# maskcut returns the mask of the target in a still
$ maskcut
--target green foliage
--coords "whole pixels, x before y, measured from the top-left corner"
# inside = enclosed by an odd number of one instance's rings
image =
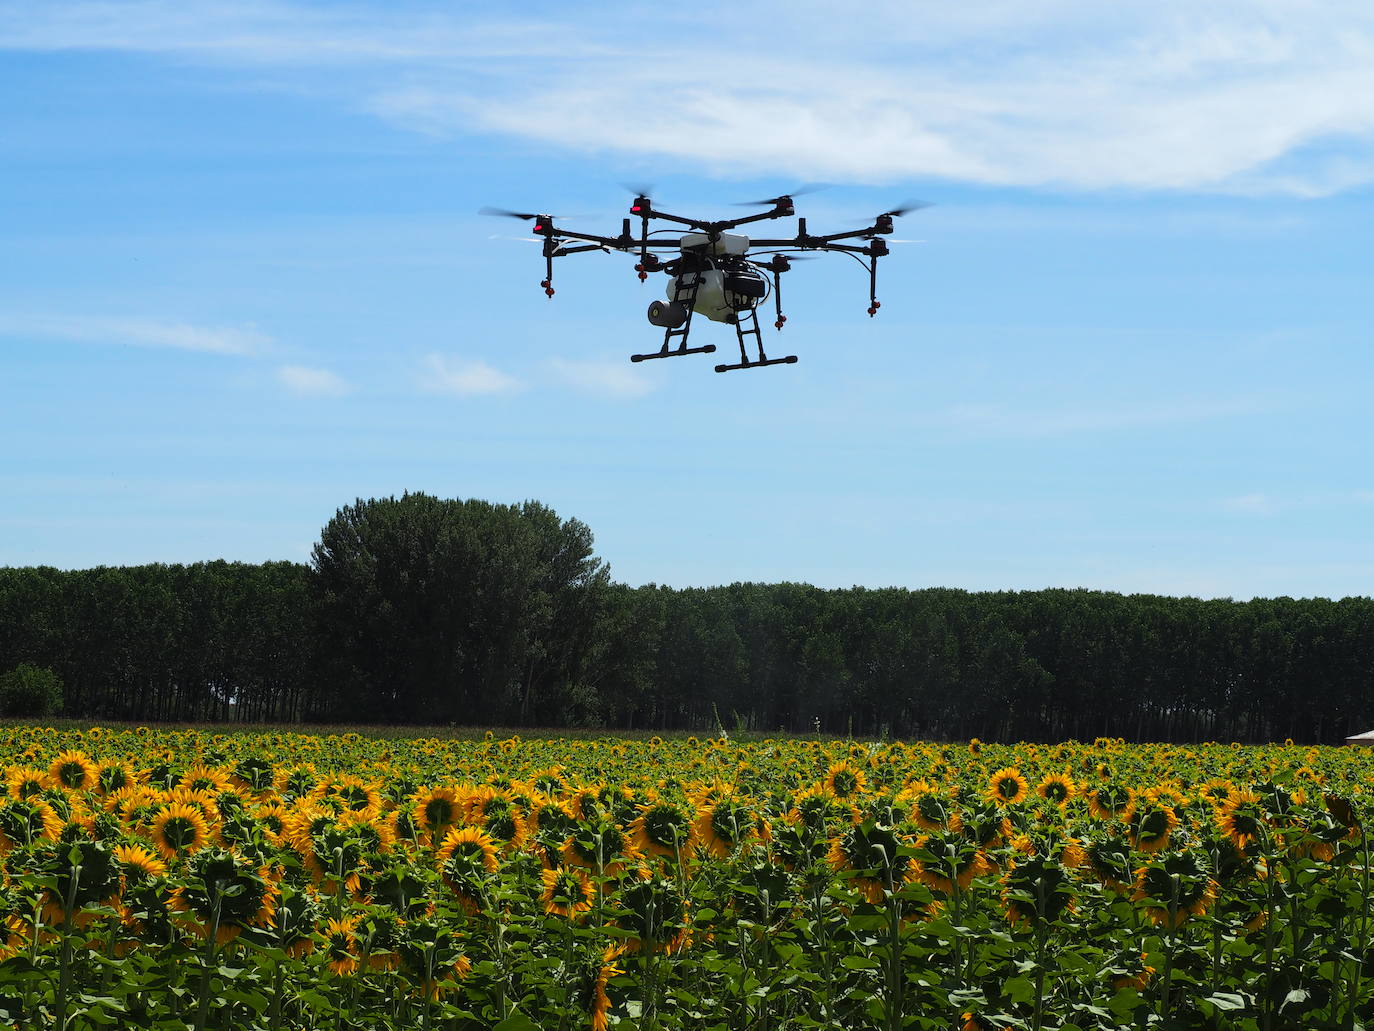
[[[0,714],[7,717],[42,718],[61,713],[63,708],[63,690],[61,680],[53,670],[22,662],[16,668],[0,677]]]
[[[440,726],[612,727],[650,733],[680,730],[758,740],[781,731],[889,739],[1090,740],[1099,736],[1137,740],[1333,742],[1374,725],[1374,599],[1207,600],[1075,590],[996,592],[902,588],[825,590],[794,582],[681,589],[612,583],[587,526],[534,501],[513,505],[407,494],[346,505],[324,527],[310,563],[205,563],[62,571],[50,568],[0,568],[0,670],[28,661],[61,677],[67,713],[80,718],[204,722],[362,722]]]

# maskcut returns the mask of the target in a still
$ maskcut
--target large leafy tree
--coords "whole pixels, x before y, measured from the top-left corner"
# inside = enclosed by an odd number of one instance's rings
[[[593,554],[591,530],[575,519],[561,520],[543,504],[498,505],[479,500],[452,500],[408,492],[400,498],[371,499],[341,508],[325,527],[312,555],[313,581],[318,601],[320,660],[344,702],[339,715],[400,722],[435,723],[559,722],[564,714],[548,708],[561,704],[579,679],[610,573]]]

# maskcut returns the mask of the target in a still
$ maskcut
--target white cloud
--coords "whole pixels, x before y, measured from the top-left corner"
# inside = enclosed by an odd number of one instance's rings
[[[480,360],[462,360],[432,353],[425,357],[421,385],[426,391],[468,396],[512,393],[523,389],[524,383]]]
[[[343,396],[351,391],[350,385],[338,375],[326,369],[292,365],[280,366],[277,372],[277,379],[291,392],[300,396]]]
[[[1374,504],[1374,490],[1362,489],[1347,490],[1308,491],[1279,494],[1259,491],[1223,498],[1220,503],[1221,507],[1232,512],[1259,515],[1272,515],[1282,512],[1305,509],[1320,508],[1333,510],[1355,506]]]
[[[883,182],[912,177],[937,177],[991,184],[1323,194],[1374,182],[1374,7],[1360,0],[1156,0],[1105,4],[1084,0],[936,5],[880,0],[836,14],[833,4],[811,0],[706,5],[644,17],[638,4],[557,7],[557,15],[521,18],[506,7],[316,6],[284,2],[17,3],[0,15],[0,46],[24,50],[112,49],[299,70],[346,102],[424,132],[498,131],[564,147],[666,161],[719,172]]]
[[[82,316],[0,316],[0,335],[54,339],[172,349],[225,355],[250,356],[262,354],[270,348],[271,338],[251,327],[243,328],[198,326],[185,323],[118,317]]]
[[[1251,492],[1246,494],[1229,497],[1222,501],[1222,506],[1230,511],[1255,514],[1272,514],[1280,507],[1279,503],[1272,495],[1261,492]]]
[[[991,436],[1039,437],[1078,433],[1106,432],[1144,427],[1176,425],[1272,412],[1276,404],[1259,399],[1227,398],[1076,407],[1065,404],[1039,409],[1018,409],[999,404],[968,404],[956,405],[920,418],[921,422],[934,426]]]
[[[644,396],[656,389],[658,384],[650,377],[636,367],[623,361],[587,360],[578,361],[552,357],[547,363],[548,367],[559,379],[580,391],[598,396],[622,399],[630,399]]]

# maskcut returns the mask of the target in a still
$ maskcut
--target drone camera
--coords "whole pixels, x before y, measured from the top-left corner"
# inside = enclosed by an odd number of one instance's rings
[[[661,328],[675,329],[686,323],[688,314],[686,306],[677,301],[655,301],[648,306],[647,316],[650,323]]]

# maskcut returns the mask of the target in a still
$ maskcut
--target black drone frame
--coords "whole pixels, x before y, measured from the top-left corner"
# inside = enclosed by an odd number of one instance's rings
[[[677,238],[651,239],[649,225],[654,218],[703,233],[712,245],[728,231],[757,222],[795,216],[792,196],[784,195],[759,202],[770,205],[770,210],[734,219],[702,220],[657,210],[648,196],[639,194],[628,210],[641,221],[639,237],[631,234],[632,218],[624,218],[620,235],[612,237],[574,231],[554,226],[554,216],[487,209],[483,213],[507,215],[533,221],[533,233],[542,240],[547,274],[540,284],[548,298],[553,298],[553,259],[593,251],[639,252],[635,270],[642,282],[654,271],[678,275],[678,262],[661,260],[656,250],[683,250]],[[865,264],[869,275],[869,317],[875,316],[881,305],[876,296],[878,259],[891,253],[883,236],[894,232],[893,219],[924,204],[883,212],[868,227],[817,236],[808,232],[805,218],[798,218],[796,235],[790,238],[750,239],[749,250],[772,253],[768,262],[755,261],[746,254],[743,259],[762,272],[771,273],[775,313],[774,328],[780,331],[786,322],[781,303],[781,275],[792,267],[789,253],[830,252],[849,253]],[[796,355],[770,359],[765,353],[755,307],[733,319],[740,348],[740,362],[714,366],[717,372],[797,362]],[[631,355],[632,362],[716,351],[715,345],[688,347],[696,287],[701,282],[698,276],[684,297],[686,317],[680,326],[666,326],[663,347],[657,352]],[[750,336],[758,355],[751,359],[745,344]]]

